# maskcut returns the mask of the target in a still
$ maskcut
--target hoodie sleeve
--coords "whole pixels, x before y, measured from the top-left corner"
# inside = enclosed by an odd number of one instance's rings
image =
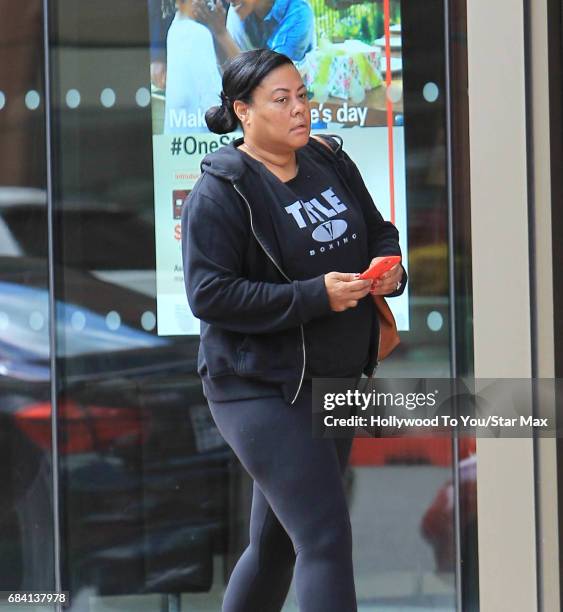
[[[368,245],[370,260],[374,258],[389,255],[402,255],[399,243],[399,233],[394,224],[389,221],[385,221],[376,206],[364,182],[360,172],[356,165],[344,151],[340,150],[337,154],[344,169],[350,186],[361,205],[368,232]],[[385,297],[395,297],[402,294],[409,278],[403,266],[403,275],[401,281],[401,286],[399,290],[389,294]]]
[[[311,279],[280,283],[252,281],[242,276],[245,251],[250,238],[250,227],[244,212],[233,200],[214,199],[198,192],[197,187],[190,195],[182,213],[182,246],[184,277],[188,302],[193,313],[196,317],[224,329],[241,333],[270,333],[296,327],[331,311],[323,274]]]

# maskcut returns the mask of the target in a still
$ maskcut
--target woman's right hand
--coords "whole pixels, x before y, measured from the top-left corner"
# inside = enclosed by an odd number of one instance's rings
[[[193,14],[195,19],[208,27],[215,36],[219,36],[226,33],[226,12],[221,1],[222,0],[215,0],[214,5],[214,10],[210,10],[206,0],[193,0],[192,5]]]
[[[336,312],[341,312],[349,308],[356,307],[359,300],[366,296],[369,292],[373,281],[357,279],[355,273],[328,272],[324,277],[325,285],[329,299],[331,309]]]

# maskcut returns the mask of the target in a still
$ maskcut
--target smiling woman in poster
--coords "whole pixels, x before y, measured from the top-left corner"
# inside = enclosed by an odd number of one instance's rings
[[[312,437],[312,377],[356,377],[373,372],[377,356],[379,328],[371,292],[392,297],[403,293],[407,276],[399,263],[377,281],[357,279],[355,275],[383,255],[400,255],[397,229],[378,212],[355,165],[334,139],[324,144],[310,137],[310,108],[301,76],[289,58],[269,50],[248,51],[229,61],[222,79],[221,105],[207,111],[206,120],[210,130],[223,135],[241,125],[244,136],[203,158],[201,174],[182,211],[182,241],[186,292],[193,314],[200,319],[201,333],[198,369],[211,412],[220,431],[254,481],[249,544],[232,572],[223,602],[223,612],[279,612],[282,608],[294,573],[300,612],[357,612],[353,571],[351,526],[342,479],[352,440]]]
[[[297,63],[304,59],[306,53],[312,50],[315,38],[313,10],[307,0],[230,0],[227,14],[221,0],[193,0],[195,18],[208,26],[214,37],[217,52],[221,64],[243,51],[261,48],[267,48],[284,54]]]

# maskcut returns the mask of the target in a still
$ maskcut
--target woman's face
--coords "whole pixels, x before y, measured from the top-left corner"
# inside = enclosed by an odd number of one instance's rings
[[[274,152],[283,152],[300,148],[306,145],[309,139],[310,129],[310,108],[306,88],[298,71],[292,64],[286,64],[271,71],[253,91],[251,104],[237,102],[235,108],[243,127],[245,138],[265,149]]]
[[[234,10],[240,19],[243,20],[256,10],[258,6],[261,2],[261,0],[230,0],[230,10]]]

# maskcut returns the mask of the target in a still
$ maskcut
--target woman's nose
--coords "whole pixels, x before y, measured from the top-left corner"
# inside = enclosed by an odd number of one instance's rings
[[[306,111],[307,105],[306,101],[302,100],[301,98],[297,98],[295,101],[294,105],[292,110],[294,115],[301,114],[299,113],[304,114]]]

